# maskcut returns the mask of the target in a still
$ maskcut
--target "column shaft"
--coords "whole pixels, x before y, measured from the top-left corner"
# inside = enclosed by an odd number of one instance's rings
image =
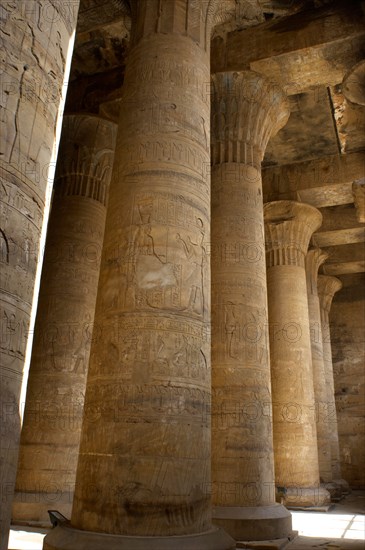
[[[327,383],[325,372],[323,353],[323,343],[319,300],[317,288],[318,269],[324,262],[328,256],[319,249],[313,249],[308,252],[305,260],[307,280],[307,291],[310,327],[312,362],[314,389],[318,453],[320,480],[323,482],[332,482],[331,455],[328,422],[327,399]]]
[[[335,399],[334,378],[333,367],[329,315],[334,294],[342,288],[342,282],[336,277],[321,275],[318,278],[318,291],[320,303],[320,311],[322,327],[323,345],[324,363],[326,380],[327,394],[328,426],[330,441],[332,478],[335,483],[339,484],[343,492],[348,492],[349,488],[347,482],[342,479],[341,473],[339,443],[336,404]]]
[[[69,537],[75,546],[87,537],[89,548],[96,548],[102,539],[109,548],[198,548],[226,549],[234,547],[234,541],[220,530],[212,529],[210,501],[210,274],[208,252],[210,229],[209,133],[210,129],[208,23],[212,6],[204,2],[195,2],[193,10],[189,1],[151,1],[134,3],[133,39],[125,76],[114,167],[107,216],[95,319],[99,337],[92,342],[71,528],[61,527],[45,537],[44,549],[64,548]]]
[[[213,76],[212,127],[212,396],[212,459],[213,519],[238,540],[261,540],[287,537],[291,529],[291,517],[287,510],[275,502],[275,486],[272,432],[271,395],[264,232],[261,172],[261,163],[268,139],[286,123],[289,115],[288,104],[281,90],[257,73],[247,71],[240,73],[222,73]]]
[[[13,507],[13,521],[50,524],[47,511],[51,506],[70,518],[76,472],[87,371],[92,333],[106,212],[106,204],[113,163],[117,125],[96,116],[84,115],[69,115],[64,118],[57,170],[55,180],[55,194],[49,221],[39,298],[20,447],[15,500]]]
[[[7,548],[8,532],[15,479],[20,431],[20,399],[34,287],[39,258],[39,247],[43,223],[45,204],[49,197],[52,170],[56,156],[58,135],[60,130],[59,115],[65,93],[65,82],[68,77],[70,53],[73,45],[72,39],[77,17],[78,0],[63,3],[47,0],[17,1],[5,1],[1,3],[1,22],[2,32],[0,43],[2,52],[0,73],[1,77],[1,140],[0,144],[1,210],[1,246],[5,252],[2,256],[0,293],[2,330],[0,346],[1,356],[1,391],[0,398],[4,424],[1,433],[1,516],[1,550]]]
[[[267,254],[267,274],[270,332],[271,375],[272,379],[275,465],[276,481],[278,488],[288,506],[312,506],[324,504],[329,501],[329,493],[319,487],[319,474],[313,378],[306,278],[304,260],[311,234],[321,225],[321,215],[318,210],[308,205],[291,201],[280,201],[266,204],[264,208]]]

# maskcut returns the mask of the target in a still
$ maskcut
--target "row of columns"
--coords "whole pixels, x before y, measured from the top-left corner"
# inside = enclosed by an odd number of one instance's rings
[[[320,212],[307,205],[285,200],[262,206],[260,168],[241,163],[236,172],[234,162],[225,167],[218,163],[213,167],[212,248],[213,341],[212,352],[212,483],[213,519],[236,539],[284,538],[291,530],[290,512],[275,502],[275,484],[285,489],[283,503],[292,506],[317,506],[329,503],[329,495],[319,483],[332,481],[333,476],[318,459],[322,448],[328,448],[330,425],[321,427],[317,409],[327,406],[327,380],[322,369],[310,360],[310,342],[318,351],[312,355],[323,365],[322,340],[315,332],[320,314],[316,272],[326,256],[318,249],[305,253],[313,227],[320,223]],[[94,325],[94,338],[91,329],[95,300],[96,283],[90,273],[98,271],[98,257],[105,218],[105,194],[114,151],[115,125],[97,117],[78,115],[65,118],[59,165],[56,176],[54,205],[50,221],[37,318],[17,481],[17,499],[12,511],[18,521],[44,521],[51,502],[47,499],[50,487],[59,509],[70,515],[77,455],[81,428],[80,423],[86,377],[86,366],[91,340],[98,342],[101,327]],[[102,407],[93,405],[84,409],[85,422],[102,426],[105,420]],[[245,91],[244,78],[270,86],[260,75],[248,72],[241,75],[240,94]],[[270,325],[271,362],[283,376],[279,381],[272,371],[273,397],[271,391],[268,337]],[[267,275],[271,310],[267,311],[264,227],[264,211],[266,221]],[[306,324],[306,290],[309,304],[314,301],[318,308],[310,310],[311,328]],[[60,279],[68,276],[67,303],[63,302],[65,291]],[[277,478],[274,474],[274,459],[286,443],[286,447],[276,464]],[[231,87],[233,75],[223,75],[219,78]],[[297,445],[302,445],[304,458],[301,463]],[[270,272],[273,267],[286,269],[286,273]],[[88,290],[80,291],[80,283],[90,283]],[[91,507],[98,493],[88,494]],[[183,366],[180,353],[173,366]],[[97,491],[97,484],[91,483],[87,490]],[[314,458],[304,471],[311,452]],[[306,361],[299,360],[303,353],[309,354]],[[274,412],[273,423],[270,412],[272,399]],[[148,494],[142,492],[140,505]],[[133,484],[130,495],[139,487]],[[336,280],[321,276],[319,280]],[[55,453],[50,464],[49,453]],[[313,377],[316,394],[313,398]],[[280,394],[280,385],[287,385]]]
[[[34,502],[53,482],[70,506],[77,454],[78,460],[71,523],[61,525],[47,536],[43,548],[141,548],[145,546],[222,549],[234,548],[234,538],[254,540],[287,537],[291,529],[290,513],[275,498],[275,484],[282,488],[282,503],[293,506],[320,505],[329,502],[329,494],[320,485],[310,335],[304,261],[311,234],[320,224],[321,214],[310,206],[285,201],[262,206],[261,163],[268,140],[286,123],[290,109],[281,90],[253,72],[216,74],[210,88],[209,47],[214,2],[201,2],[195,11],[189,3],[148,1],[134,3],[132,47],[126,71],[117,140],[115,125],[97,117],[68,117],[56,180],[54,206],[49,228],[20,455],[15,512],[23,522],[29,509],[43,522],[46,507]],[[209,245],[212,251],[213,340],[211,369]],[[212,160],[212,241],[210,237],[210,156]],[[213,100],[212,146],[210,151],[210,92]],[[114,149],[115,157],[107,214],[106,203]],[[299,406],[300,416],[292,422],[292,402]],[[295,345],[290,331],[301,320]],[[264,211],[266,220],[267,283],[265,261]],[[99,270],[99,249],[103,241],[100,274],[96,293]],[[336,450],[331,438],[331,457]]]

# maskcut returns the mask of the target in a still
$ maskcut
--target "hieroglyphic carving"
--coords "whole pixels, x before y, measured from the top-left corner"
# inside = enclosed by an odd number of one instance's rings
[[[1,57],[1,119],[2,123],[1,156],[1,228],[8,244],[8,261],[2,264],[1,298],[3,309],[16,317],[16,331],[29,319],[39,252],[39,245],[46,191],[50,183],[51,163],[59,130],[59,106],[66,92],[63,84],[71,41],[71,36],[76,24],[78,0],[62,4],[48,0],[5,2],[1,5],[2,47],[5,55]],[[18,420],[10,423],[11,429],[5,428],[1,436],[1,448],[5,450],[1,458],[1,487],[8,487],[7,501],[2,508],[2,533],[1,548],[7,548],[7,533],[10,516],[12,487],[14,483],[19,433],[19,413],[15,414]],[[11,370],[2,370],[1,404],[11,402],[16,404],[19,399],[27,338],[20,335],[12,337],[12,342],[17,341],[17,357],[13,357],[14,349],[2,350],[2,365],[12,362]]]
[[[337,418],[335,397],[334,378],[331,341],[329,315],[334,295],[342,288],[342,283],[338,278],[324,275],[318,275],[318,293],[320,305],[320,313],[323,343],[323,357],[326,383],[328,408],[332,413],[328,419],[327,427],[330,439],[331,461],[331,466],[332,476],[334,481],[341,481],[341,471],[339,445],[338,427]]]
[[[108,532],[136,535],[190,534],[210,529],[209,497],[198,491],[209,479],[210,399],[210,289],[209,256],[210,252],[209,59],[205,51],[185,36],[166,34],[155,29],[143,40],[137,28],[125,75],[116,158],[111,186],[94,330],[86,396],[85,414],[94,420],[85,423],[81,446],[80,465],[99,461],[101,475],[110,457],[134,466],[118,469],[118,494],[106,487],[97,500],[94,517],[85,515],[84,496],[90,482],[85,473],[91,469],[80,467],[72,520],[74,526],[98,531],[97,517],[102,517]],[[163,12],[154,20],[157,27],[165,28],[167,11],[176,9],[176,3],[161,2]],[[140,508],[139,489],[131,496],[130,487],[137,487],[150,499],[150,509]],[[178,435],[184,433],[188,424],[190,433],[189,442],[184,445]],[[144,520],[136,523],[132,509],[142,511]],[[113,508],[123,520],[122,526],[109,511],[112,500]],[[156,9],[157,2],[145,3],[146,12]],[[132,504],[129,510],[125,504],[126,493]],[[119,394],[116,419],[114,405]],[[159,445],[152,445],[150,433]],[[95,438],[95,430],[103,435]],[[199,440],[199,449],[192,447]],[[174,24],[179,24],[180,12]]]
[[[278,201],[265,204],[264,209],[267,256],[267,271],[270,332],[270,349],[274,407],[273,412],[276,485],[288,488],[288,502],[300,505],[316,505],[329,502],[330,494],[322,488],[315,496],[312,489],[319,486],[319,469],[311,347],[306,275],[304,265],[305,256],[311,235],[321,224],[322,216],[318,210],[308,204],[291,201]],[[282,406],[289,401],[299,408],[301,414],[297,414],[292,406],[293,414]],[[296,494],[296,487],[302,488],[302,494]]]
[[[311,333],[311,348],[315,402],[317,417],[316,416],[317,436],[318,454],[320,478],[325,482],[332,482],[331,459],[330,434],[331,429],[328,425],[328,415],[323,413],[328,408],[327,387],[323,351],[323,339],[321,325],[320,306],[317,288],[318,270],[329,256],[320,249],[312,249],[307,252],[305,262],[307,282],[307,287],[309,318]]]
[[[289,112],[284,95],[279,96],[278,102],[263,99],[259,93],[250,95],[250,86],[256,83],[259,89],[271,90],[271,84],[258,74],[247,71],[243,73],[224,73],[214,75],[212,91],[212,271],[212,464],[213,504],[218,507],[238,506],[242,507],[271,505],[276,499],[265,490],[264,483],[274,483],[274,465],[272,441],[271,392],[268,340],[268,324],[261,172],[261,160],[270,134],[278,130],[271,118],[285,122]],[[253,482],[258,487],[254,502],[248,492],[237,490],[237,486],[250,486]],[[228,529],[233,529],[228,507],[224,513],[227,518],[221,525]],[[244,540],[247,534],[243,526],[235,534]],[[260,135],[265,130],[265,139]]]
[[[45,477],[56,484],[63,491],[74,483],[78,447],[81,429],[82,403],[74,404],[74,398],[84,393],[91,340],[89,326],[93,321],[106,211],[105,204],[111,173],[116,136],[116,124],[94,116],[82,115],[67,115],[65,121],[60,148],[60,159],[56,174],[56,189],[49,223],[36,322],[20,451],[20,466],[18,472],[17,491],[26,486],[28,491],[35,492],[37,485]],[[45,443],[49,445],[56,445],[57,452],[51,466],[46,455],[38,459],[31,469],[27,466]],[[69,424],[70,410],[73,415],[73,432],[72,441],[62,433],[55,444],[54,432]],[[44,411],[39,429],[34,431],[34,418],[31,411],[37,407]],[[21,504],[15,504],[12,517],[26,519],[27,512],[22,509]],[[47,495],[40,499],[38,514],[45,522]],[[94,182],[98,184],[98,195],[88,192]],[[41,380],[43,391],[41,396],[35,391]],[[56,419],[48,413],[52,406],[55,411]],[[69,502],[64,511],[69,514]],[[35,513],[33,507],[29,514]]]

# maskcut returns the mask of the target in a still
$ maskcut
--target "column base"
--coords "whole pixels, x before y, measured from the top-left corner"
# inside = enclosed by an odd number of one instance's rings
[[[341,478],[342,479],[335,479],[334,478],[333,483],[340,486],[342,493],[342,495],[347,495],[351,493],[351,489],[347,481]]]
[[[26,525],[34,527],[51,527],[48,510],[53,509],[57,509],[60,513],[66,517],[70,517],[72,511],[73,493],[65,492],[60,495],[57,494],[28,492],[15,492],[12,508],[12,524],[17,525]]]
[[[157,536],[128,536],[107,534],[80,530],[72,528],[68,522],[60,524],[44,537],[43,550],[158,550],[233,550],[236,548],[235,541],[221,529],[213,527],[210,531],[192,535],[163,537]]]
[[[258,541],[287,538],[292,531],[292,518],[290,512],[280,504],[276,503],[272,505],[252,507],[213,507],[213,523],[223,529],[228,533],[237,541]]]
[[[331,497],[329,492],[322,486],[316,486],[314,487],[283,487],[277,488],[277,496],[285,507],[292,509],[309,509],[321,511],[328,511],[331,504]]]
[[[298,535],[298,531],[292,531],[288,537],[281,539],[270,540],[264,541],[237,541],[236,545],[236,549],[261,550],[284,550],[287,546],[291,544]]]
[[[332,481],[330,482],[325,482],[322,484],[325,489],[330,493],[331,501],[332,502],[338,502],[344,497],[341,486],[337,483]]]

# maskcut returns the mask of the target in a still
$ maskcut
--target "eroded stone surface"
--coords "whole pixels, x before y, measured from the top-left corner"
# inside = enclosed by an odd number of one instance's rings
[[[343,287],[340,292],[335,294],[330,311],[332,355],[335,387],[335,394],[340,450],[341,472],[352,488],[365,486],[365,472],[363,466],[365,459],[365,449],[363,443],[365,432],[363,405],[363,398],[365,390],[365,373],[364,369],[365,353],[364,335],[365,331],[365,276],[364,273],[341,276]]]
[[[99,337],[92,342],[74,503],[71,522],[74,527],[92,532],[144,537],[167,536],[204,535],[211,527],[210,492],[210,274],[208,252],[210,237],[210,192],[209,169],[210,158],[209,33],[210,4],[202,2],[192,7],[189,3],[163,2],[154,1],[134,3],[132,44],[125,77],[113,176],[110,191],[95,319]],[[227,537],[219,548],[232,548],[232,539]]]
[[[308,308],[309,312],[313,376],[317,438],[320,482],[332,482],[331,454],[331,443],[329,433],[329,417],[327,391],[328,393],[323,353],[323,341],[320,310],[320,306],[317,287],[318,269],[329,256],[319,249],[313,249],[308,251],[305,261],[307,281]]]
[[[334,296],[342,287],[342,282],[336,277],[324,275],[318,275],[318,292],[320,303],[323,343],[323,353],[326,379],[328,407],[330,422],[328,427],[331,443],[331,459],[332,477],[333,481],[338,481],[342,480],[340,458],[338,429],[336,405],[335,401],[334,378],[332,356],[331,339],[329,317],[332,301]]]
[[[0,41],[1,49],[1,117],[2,125],[0,153],[1,201],[1,249],[2,253],[1,304],[2,335],[1,340],[1,408],[5,411],[1,435],[1,489],[3,493],[1,510],[1,548],[6,548],[13,490],[15,480],[20,427],[19,404],[34,285],[39,257],[39,245],[46,195],[52,175],[56,149],[56,136],[59,131],[59,107],[65,96],[66,87],[64,81],[72,35],[76,24],[78,1],[63,3],[47,0],[2,2],[0,14],[2,30]]]
[[[277,201],[264,205],[270,338],[271,373],[273,400],[273,424],[276,486],[284,502],[291,506],[320,506],[329,502],[329,494],[319,488],[319,473],[312,363],[306,280],[304,265],[308,246],[312,233],[320,227],[322,217],[318,210],[308,205],[291,201]]]
[[[245,71],[239,73],[221,73],[213,77],[212,116],[212,374],[212,463],[213,518],[215,522],[223,527],[237,540],[279,538],[291,531],[290,515],[284,510],[281,516],[269,507],[275,507],[273,446],[272,441],[271,392],[268,340],[268,320],[261,173],[261,163],[267,142],[289,118],[289,104],[280,89],[256,73]],[[246,518],[248,509],[252,514]],[[246,508],[239,513],[240,507]]]
[[[55,193],[48,228],[45,255],[39,297],[19,456],[15,501],[12,515],[13,521],[49,524],[48,511],[51,505],[64,515],[70,518],[75,479],[90,347],[93,335],[93,324],[109,184],[112,172],[117,126],[96,116],[68,115],[64,119],[55,184]]]
[[[360,105],[365,106],[365,60],[362,60],[357,64],[349,70],[349,71],[345,76],[342,83],[342,90],[346,98],[353,103]]]

